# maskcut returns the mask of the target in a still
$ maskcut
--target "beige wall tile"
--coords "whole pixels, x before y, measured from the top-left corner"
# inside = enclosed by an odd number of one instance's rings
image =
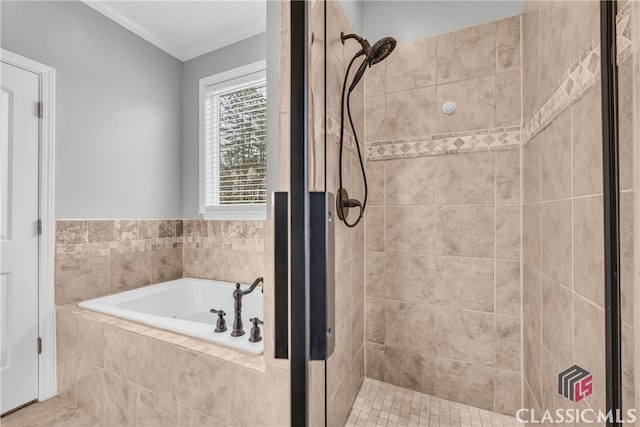
[[[353,310],[351,322],[352,331],[351,332],[352,341],[351,345],[352,349],[352,358],[354,362],[359,353],[363,351],[365,328],[365,322],[364,311],[365,301],[361,300],[360,302]]]
[[[88,226],[87,221],[66,221],[58,220],[56,223],[56,244],[80,244],[88,242]]]
[[[371,115],[371,120],[385,127],[383,135],[385,139],[393,139],[424,136],[436,132],[436,123],[430,118],[435,116],[438,106],[436,98],[436,87],[431,87],[416,89],[395,93],[386,94],[386,110],[384,120],[378,122],[375,115]],[[369,115],[367,115],[366,123],[370,123]]]
[[[500,73],[512,71],[520,69],[520,36],[521,30],[520,26],[521,16],[515,16],[513,17],[497,21],[497,72]]]
[[[540,57],[539,46],[540,30],[539,7],[525,9],[522,18],[522,56],[523,96],[523,121],[525,122],[530,119],[539,106],[540,100]]]
[[[369,342],[384,344],[385,338],[385,327],[386,323],[385,314],[385,300],[376,298],[367,297],[366,302],[366,340]]]
[[[76,356],[76,344],[77,340],[76,321],[76,316],[64,311],[56,310],[56,344],[57,354],[60,355]]]
[[[133,289],[150,284],[150,252],[131,252],[133,253],[115,254],[111,255],[110,260],[110,293],[116,293]]]
[[[138,220],[138,239],[156,239],[160,237],[160,220]]]
[[[573,36],[566,28],[572,28],[572,23],[570,11],[570,2],[555,0],[556,1],[540,2],[540,92],[542,99],[546,99],[556,87],[565,71],[574,59],[572,42]]]
[[[103,296],[109,294],[109,257],[104,257],[58,260],[55,261],[55,299],[56,305],[62,305],[86,300]]]
[[[435,390],[436,380],[434,373],[435,365],[435,356],[398,349],[386,346],[384,350],[384,381],[398,386],[407,388],[429,394],[433,394]]]
[[[572,107],[573,120],[572,124],[573,162],[573,196],[597,194],[602,192],[602,144],[601,113],[601,95],[600,84],[597,84]]]
[[[634,91],[625,88],[633,88],[633,61],[631,57],[618,66],[618,87],[622,89],[618,93],[619,151],[619,177],[621,190],[633,189],[634,151],[634,129],[637,129],[637,123],[634,128],[634,122],[633,113]],[[592,90],[600,92],[597,88]],[[638,83],[634,83],[638,87]],[[636,106],[636,110],[640,107]]]
[[[365,168],[367,176],[369,194],[368,195],[368,200],[367,204],[375,206],[378,205],[384,205],[384,196],[385,190],[384,186],[385,174],[385,162],[367,161]]]
[[[389,206],[385,208],[385,218],[386,218],[384,230],[384,250],[392,252],[413,253],[426,254],[433,253],[435,244],[434,239],[434,217],[435,207],[429,206]]]
[[[386,300],[384,307],[385,314],[384,319],[385,325],[389,325],[389,334],[385,332],[384,341],[385,346],[425,353],[433,354],[435,349],[434,345],[435,336],[434,334],[435,322],[433,311],[430,306],[421,304],[406,303],[392,300]]]
[[[551,200],[569,197],[571,196],[571,118],[569,110],[565,110],[541,135],[541,196],[542,200]]]
[[[633,310],[638,310],[637,306],[634,307],[633,301],[638,301],[634,296],[634,220],[634,213],[633,202],[634,194],[631,192],[624,192],[620,194],[620,259],[621,269],[620,273],[621,289],[622,320],[630,324],[634,324]]]
[[[76,376],[78,361],[75,357],[64,354],[57,354],[57,392],[60,397],[75,405],[77,404],[77,380]]]
[[[180,350],[177,362],[179,369],[177,402],[181,404],[224,422],[228,422],[229,412],[228,386],[229,382],[229,366],[227,362],[208,356]]]
[[[78,358],[89,364],[102,368],[104,361],[104,336],[103,334],[104,324],[100,322],[80,317],[77,317],[77,354]]]
[[[369,68],[365,74],[365,78],[364,82],[365,88],[365,97],[370,97],[378,95],[386,94],[386,67],[387,61],[382,61],[384,62],[379,63],[374,67]]]
[[[93,220],[88,222],[88,243],[99,242],[111,242],[115,240],[115,221],[111,220]]]
[[[141,426],[148,426],[169,427],[178,425],[178,405],[176,402],[161,396],[155,393],[140,387],[139,392],[138,409],[136,419],[136,425]]]
[[[158,283],[177,279],[182,277],[183,266],[182,263],[182,248],[173,248],[169,249],[163,249],[152,251],[150,256],[151,279],[151,283]]]
[[[495,303],[495,312],[498,314],[505,314],[519,316],[521,311],[521,297],[520,274],[520,261],[511,261],[497,260],[495,263],[495,283],[496,288]]]
[[[366,350],[366,366],[365,368],[366,376],[375,379],[382,381],[384,378],[384,357],[385,349],[384,345],[368,342],[365,344]]]
[[[570,366],[559,365],[545,347],[543,347],[542,352],[542,398],[541,402],[542,408],[552,411],[559,409],[569,409],[574,408],[574,404],[563,396],[558,393],[557,382],[557,377],[558,373]]]
[[[351,391],[350,376],[345,376],[342,380],[336,392],[330,397],[327,405],[329,409],[327,411],[327,425],[336,426],[344,425],[351,408],[352,400],[350,395]]]
[[[161,238],[176,237],[176,220],[161,220],[159,224],[159,237]]]
[[[541,154],[540,152],[541,140],[540,136],[536,136],[531,142],[524,146],[523,151],[523,181],[522,185],[523,189],[523,200],[525,203],[532,202],[536,202],[541,200]]]
[[[100,368],[82,361],[78,361],[77,370],[77,400],[78,408],[86,412],[99,420],[104,420],[104,414],[105,408],[104,404],[105,398],[105,394],[104,371]]]
[[[595,405],[594,409],[605,409],[604,405],[606,386],[604,382],[605,378],[605,353],[603,350],[605,347],[605,322],[603,309],[598,307],[578,296],[574,297],[573,316],[574,327],[573,325],[574,364],[575,363],[593,374],[593,394],[589,399],[590,405]]]
[[[519,69],[508,73],[500,74],[496,75],[496,126],[518,126],[521,122],[521,73]]]
[[[511,205],[507,206],[500,206],[496,207],[496,257],[502,259],[510,259],[514,260],[520,258],[520,206],[516,205]]]
[[[434,303],[437,305],[489,312],[493,312],[494,308],[494,261],[489,259],[462,258],[456,257],[437,257],[437,275],[435,281],[435,296]],[[414,280],[420,282],[425,281],[419,274]]]
[[[436,356],[445,357],[493,367],[495,354],[494,331],[494,318],[492,314],[441,307],[435,309],[436,323]]]
[[[136,424],[136,419],[138,395],[139,388],[135,384],[128,381],[106,371],[104,375],[105,387],[105,397],[104,424],[111,426],[130,426]]]
[[[523,310],[522,308],[523,318],[524,330],[531,334],[535,334],[539,339],[542,335],[542,322],[541,315],[542,293],[542,278],[539,272],[525,264],[523,268]]]
[[[337,264],[335,267],[336,276],[335,281],[335,320],[336,324],[341,323],[350,314],[351,304],[352,272],[352,263],[350,260]]]
[[[137,366],[137,384],[173,401],[177,400],[178,394],[178,379],[181,366],[176,363],[179,356],[178,349],[175,345],[162,341],[151,338],[141,336],[139,339],[139,356]],[[154,360],[154,363],[148,363],[149,360]]]
[[[437,116],[433,115],[429,117],[438,117],[438,123],[437,132],[458,132],[473,129],[486,129],[496,127],[496,75],[490,75],[486,77],[476,78],[437,85],[437,104],[438,108],[448,101],[454,101],[457,105],[455,113],[448,115],[441,113]]]
[[[110,325],[104,325],[104,365],[106,370],[114,373],[128,380],[136,381],[136,371],[138,363],[138,343],[139,335]]]
[[[136,240],[138,237],[138,220],[116,220],[115,225],[115,233],[116,241]]]
[[[386,253],[385,258],[384,295],[386,298],[408,302],[414,302],[431,303],[434,299],[435,287],[437,275],[436,260],[435,256],[425,256],[421,255]]]
[[[494,22],[449,33],[437,37],[437,80],[438,84],[493,74],[496,72],[496,23]]]
[[[496,338],[495,359],[495,367],[499,369],[504,369],[515,372],[519,372],[521,364],[520,352],[521,344],[521,326],[519,316],[513,316],[495,315],[495,334]]]
[[[511,416],[515,416],[518,409],[522,407],[520,398],[521,394],[521,375],[517,373],[496,369],[495,372],[495,380],[494,384],[495,388],[494,403],[494,411]]]
[[[572,204],[570,200],[562,200],[542,204],[540,209],[541,225],[541,258],[542,272],[548,275],[566,286],[571,286],[572,246]]]
[[[542,345],[538,337],[532,334],[529,330],[525,328],[523,336],[523,372],[524,376],[533,396],[537,402],[542,402]]]
[[[367,252],[366,259],[366,295],[376,297],[384,297],[385,293],[384,271],[385,267],[385,254],[382,252]]]
[[[494,369],[482,366],[461,362],[439,357],[437,357],[436,362],[437,378],[435,395],[441,398],[453,400],[469,405],[488,410],[493,409],[494,391]]]
[[[604,305],[604,249],[603,234],[594,231],[604,229],[603,216],[603,204],[601,195],[583,198],[577,198],[573,200],[573,275],[574,291],[600,306]]]
[[[227,425],[227,424],[201,413],[192,410],[181,405],[179,405],[178,410],[178,427],[222,427]]]
[[[384,207],[369,207],[365,216],[365,226],[366,230],[365,239],[365,246],[367,251],[376,251],[380,252],[385,250],[384,243],[385,239],[384,234]]]
[[[520,150],[514,150],[510,151],[496,152],[496,204],[508,204],[520,202]]]
[[[389,205],[431,205],[435,204],[435,179],[436,159],[433,157],[422,157],[420,158],[406,159],[387,161],[384,162],[385,172],[385,193],[384,204]]]
[[[523,207],[523,223],[522,227],[523,251],[523,261],[530,266],[539,269],[541,268],[541,225],[540,220],[541,204],[525,204]]]
[[[327,362],[327,391],[329,395],[333,395],[343,380],[348,374],[352,362],[351,339],[351,326],[350,319],[348,318],[335,327],[335,345],[334,352]]]
[[[484,152],[480,153],[473,153],[437,156],[437,199],[439,205],[456,204],[493,204],[495,199],[495,154],[491,152]]]
[[[600,40],[600,10],[598,2],[586,0],[573,2],[570,5],[571,22],[572,42],[572,50],[571,57],[576,58],[593,42],[598,43]]]
[[[437,220],[436,224],[437,246],[439,253],[446,255],[451,255],[481,257],[493,257],[494,251],[494,208],[487,206],[443,206],[437,208]]]
[[[352,260],[352,268],[351,297],[350,299],[352,308],[355,308],[362,300],[365,294],[364,257],[364,253],[359,253],[361,254],[355,256]]]
[[[573,296],[571,291],[560,284],[544,276],[542,278],[542,343],[548,350],[556,361],[563,366],[570,366],[573,359],[573,345],[572,340],[573,314],[570,308],[573,302]]]
[[[436,38],[432,37],[407,43],[399,44],[386,62],[386,89],[387,93],[436,85]]]
[[[385,139],[386,134],[385,129],[385,121],[387,116],[386,109],[385,95],[367,97],[365,100],[365,116],[368,118],[365,122],[365,141],[376,141]]]
[[[622,386],[623,392],[622,394],[623,402],[634,402],[638,392],[635,384],[637,372],[637,360],[635,357],[636,352],[634,347],[635,343],[635,330],[626,324],[623,324],[622,331]]]
[[[289,405],[290,399],[282,398],[289,389],[289,370],[281,368],[271,367],[266,374],[245,368],[235,368],[231,370],[229,399],[230,403],[230,425],[288,425],[290,412]],[[253,403],[255,409],[247,412],[246,396],[257,395],[262,396]]]

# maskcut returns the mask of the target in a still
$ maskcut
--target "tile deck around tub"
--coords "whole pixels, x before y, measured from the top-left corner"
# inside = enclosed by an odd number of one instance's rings
[[[450,401],[382,382],[366,377],[353,405],[345,427],[368,426],[407,426],[452,427],[456,426],[463,427],[467,426],[480,427],[510,427],[523,426],[515,418],[489,411]]]

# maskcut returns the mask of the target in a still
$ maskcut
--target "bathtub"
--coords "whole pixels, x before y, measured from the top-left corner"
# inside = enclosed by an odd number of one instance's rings
[[[262,287],[258,287],[250,294],[243,296],[242,317],[245,334],[239,337],[232,337],[234,313],[232,293],[236,284],[209,280],[183,278],[176,280],[147,286],[133,290],[82,302],[78,305],[83,308],[130,320],[174,332],[217,343],[256,354],[263,353],[263,341],[252,343],[248,341],[251,328],[250,318],[257,317],[263,320],[263,308]],[[215,326],[218,316],[210,312],[210,308],[223,309],[226,313],[227,332],[214,333]],[[261,325],[263,338],[265,325]],[[247,289],[248,285],[243,285],[240,289]]]

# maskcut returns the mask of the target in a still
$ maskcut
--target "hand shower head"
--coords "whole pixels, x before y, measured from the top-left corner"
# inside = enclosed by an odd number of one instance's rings
[[[386,59],[396,47],[397,41],[391,37],[385,37],[376,42],[373,46],[365,39],[355,34],[347,34],[341,33],[341,38],[343,45],[346,40],[352,38],[356,40],[361,44],[362,48],[356,55],[356,57],[363,55],[365,55],[365,59],[357,71],[349,90],[352,91],[361,79],[365,71],[367,66],[372,66]]]

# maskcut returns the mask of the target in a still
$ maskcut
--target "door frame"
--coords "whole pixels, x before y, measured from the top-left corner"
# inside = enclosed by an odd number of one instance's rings
[[[38,317],[39,336],[42,341],[42,350],[39,355],[38,392],[39,401],[49,399],[57,394],[56,359],[56,319],[54,291],[55,234],[54,213],[55,123],[55,69],[4,49],[0,49],[0,61],[38,75],[39,87],[39,96],[42,107],[42,116],[39,120],[39,216],[42,222],[42,232],[39,238],[39,250]]]

